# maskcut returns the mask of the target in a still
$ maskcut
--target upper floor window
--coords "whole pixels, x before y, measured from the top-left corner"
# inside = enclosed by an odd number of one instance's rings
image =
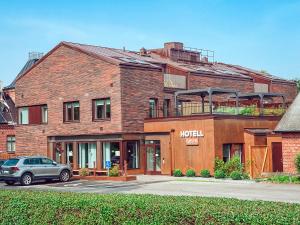
[[[187,85],[186,84],[186,76],[180,75],[168,74],[164,74],[164,87],[167,88],[182,89],[186,89]]]
[[[149,99],[149,116],[150,118],[154,118],[158,117],[158,100],[153,98],[151,99]]]
[[[19,119],[19,124],[29,124],[29,111],[28,107],[21,107],[23,108],[19,108],[19,113],[18,117]]]
[[[15,143],[16,141],[15,136],[7,136],[7,151],[10,152],[15,152]]]
[[[41,122],[44,123],[48,123],[48,109],[47,105],[43,105],[45,106],[41,106]]]
[[[165,117],[169,117],[170,115],[170,99],[164,99],[163,104],[163,116]]]
[[[22,107],[18,109],[18,120],[19,124],[23,125],[32,124],[38,124],[47,123],[48,121],[48,110],[47,105],[33,105],[35,106]]]
[[[94,120],[105,119],[110,119],[111,117],[111,105],[110,98],[107,98],[103,99],[99,99],[93,100],[93,118]]]
[[[64,121],[66,122],[70,122],[79,121],[80,119],[80,106],[79,102],[66,102],[68,103],[64,103]]]

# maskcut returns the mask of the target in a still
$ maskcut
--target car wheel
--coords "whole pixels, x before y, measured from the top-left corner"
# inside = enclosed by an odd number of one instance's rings
[[[30,185],[31,184],[33,179],[32,180],[32,175],[28,173],[24,173],[26,174],[23,174],[20,181],[21,185],[26,186]]]
[[[15,181],[6,181],[4,182],[8,185],[14,185],[15,183]]]
[[[70,172],[67,170],[63,170],[60,174],[60,181],[62,182],[66,182],[70,180]]]

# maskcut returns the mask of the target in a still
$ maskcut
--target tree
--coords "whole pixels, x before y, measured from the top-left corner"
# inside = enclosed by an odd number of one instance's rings
[[[297,84],[297,88],[300,93],[300,79],[298,78],[299,79],[295,79]]]

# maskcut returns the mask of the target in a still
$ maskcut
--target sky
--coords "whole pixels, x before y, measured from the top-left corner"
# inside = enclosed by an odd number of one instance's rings
[[[68,41],[117,48],[125,48],[129,50],[138,50],[142,47],[149,48],[161,48],[164,42],[176,41],[183,42],[186,47],[209,49],[215,51],[215,60],[227,63],[236,64],[260,70],[265,70],[271,74],[290,79],[300,78],[300,0],[279,1],[275,0],[254,0],[248,1],[232,0],[137,0],[65,1],[61,0],[43,1],[21,1],[12,0],[0,2],[0,78],[6,86],[12,81],[27,61],[28,53],[34,51],[46,53],[62,41]]]

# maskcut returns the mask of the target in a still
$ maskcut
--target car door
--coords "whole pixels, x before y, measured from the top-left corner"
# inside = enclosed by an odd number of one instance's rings
[[[55,177],[59,176],[59,171],[60,167],[52,160],[47,158],[41,158],[41,161],[43,169],[43,176],[50,177]]]
[[[37,177],[41,176],[40,165],[41,163],[39,158],[27,158],[29,159],[25,159],[23,165],[24,165],[24,169],[28,171],[33,172],[31,173],[35,176],[33,177]]]

